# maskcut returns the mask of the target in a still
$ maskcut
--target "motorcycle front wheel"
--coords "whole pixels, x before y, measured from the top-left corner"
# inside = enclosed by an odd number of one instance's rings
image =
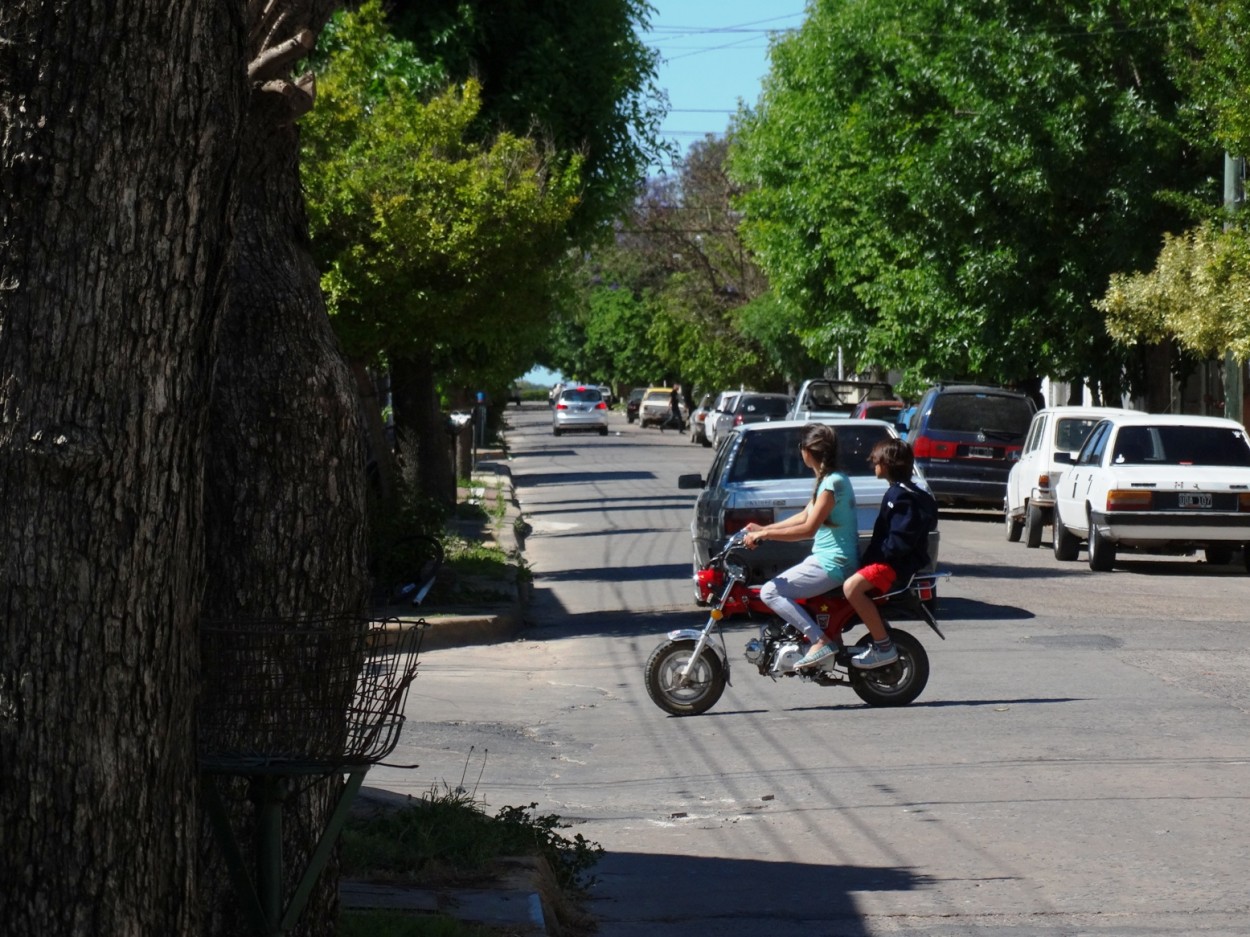
[[[898,662],[885,667],[867,670],[850,667],[851,685],[856,694],[866,703],[873,706],[894,707],[907,705],[915,700],[926,686],[930,671],[927,654],[918,640],[907,632],[897,629],[891,629],[891,635],[899,656]],[[871,635],[866,635],[856,644],[856,648],[866,648],[871,642]]]
[[[719,700],[726,686],[726,678],[722,659],[712,647],[705,647],[698,659],[693,662],[686,680],[682,681],[681,672],[691,660],[697,641],[687,639],[664,642],[651,653],[645,668],[645,681],[648,694],[656,705],[670,714],[678,716],[697,715],[706,712]]]

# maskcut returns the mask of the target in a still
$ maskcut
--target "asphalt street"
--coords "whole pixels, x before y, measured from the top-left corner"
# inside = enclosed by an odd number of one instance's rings
[[[712,454],[682,437],[614,420],[611,436],[551,436],[546,406],[532,405],[509,412],[512,479],[532,532],[525,543],[536,586],[527,629],[516,642],[426,652],[408,702],[408,723],[391,763],[371,770],[368,785],[412,794],[461,786],[491,806],[535,804],[607,850],[591,895],[601,937],[742,936],[804,932],[816,935],[1247,935],[1250,898],[1250,683],[1250,579],[1240,565],[1213,568],[1196,558],[1131,557],[1109,574],[1053,559],[1048,534],[1037,551],[1006,541],[1000,518],[988,512],[942,512],[940,567],[954,574],[943,586],[939,612],[947,639],[908,625],[929,651],[933,674],[921,699],[905,709],[867,708],[850,690],[762,677],[740,657],[752,629],[727,628],[733,682],[713,711],[699,717],[670,718],[650,702],[642,682],[643,662],[668,630],[702,622],[691,596],[689,524],[694,492],[676,490],[677,474],[705,470]]]

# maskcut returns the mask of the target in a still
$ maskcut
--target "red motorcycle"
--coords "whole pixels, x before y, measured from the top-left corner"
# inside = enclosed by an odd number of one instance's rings
[[[760,599],[758,585],[747,585],[745,530],[733,534],[722,549],[696,577],[700,594],[713,600],[704,628],[674,630],[651,654],[645,667],[645,681],[650,698],[664,711],[676,716],[697,715],[708,711],[720,698],[729,682],[729,659],[721,624],[727,617],[763,617],[758,636],[748,641],[744,656],[764,677],[794,677],[821,686],[850,686],[863,701],[874,706],[904,706],[915,700],[926,686],[930,670],[927,654],[918,638],[890,624],[888,617],[914,617],[928,624],[939,637],[945,640],[931,609],[938,574],[918,575],[900,589],[874,597],[898,652],[898,662],[868,670],[851,667],[851,657],[868,646],[872,638],[866,633],[849,647],[843,636],[862,621],[839,589],[801,601],[836,648],[836,653],[818,664],[797,670],[794,665],[805,655],[807,639],[800,631],[776,616]]]

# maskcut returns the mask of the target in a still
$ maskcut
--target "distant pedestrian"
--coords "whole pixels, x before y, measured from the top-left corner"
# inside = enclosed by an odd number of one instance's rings
[[[685,431],[685,423],[681,407],[682,389],[680,384],[676,384],[670,393],[669,413],[666,419],[661,425],[661,432],[666,426]]]

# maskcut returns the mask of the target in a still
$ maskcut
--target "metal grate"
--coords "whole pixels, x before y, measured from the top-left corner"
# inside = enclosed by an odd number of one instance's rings
[[[415,678],[420,646],[427,622],[342,617],[317,619],[211,622],[201,625],[202,694],[198,710],[198,753],[203,771],[236,774],[279,773],[326,773],[376,763],[394,750],[404,718],[403,711],[411,681]]]

